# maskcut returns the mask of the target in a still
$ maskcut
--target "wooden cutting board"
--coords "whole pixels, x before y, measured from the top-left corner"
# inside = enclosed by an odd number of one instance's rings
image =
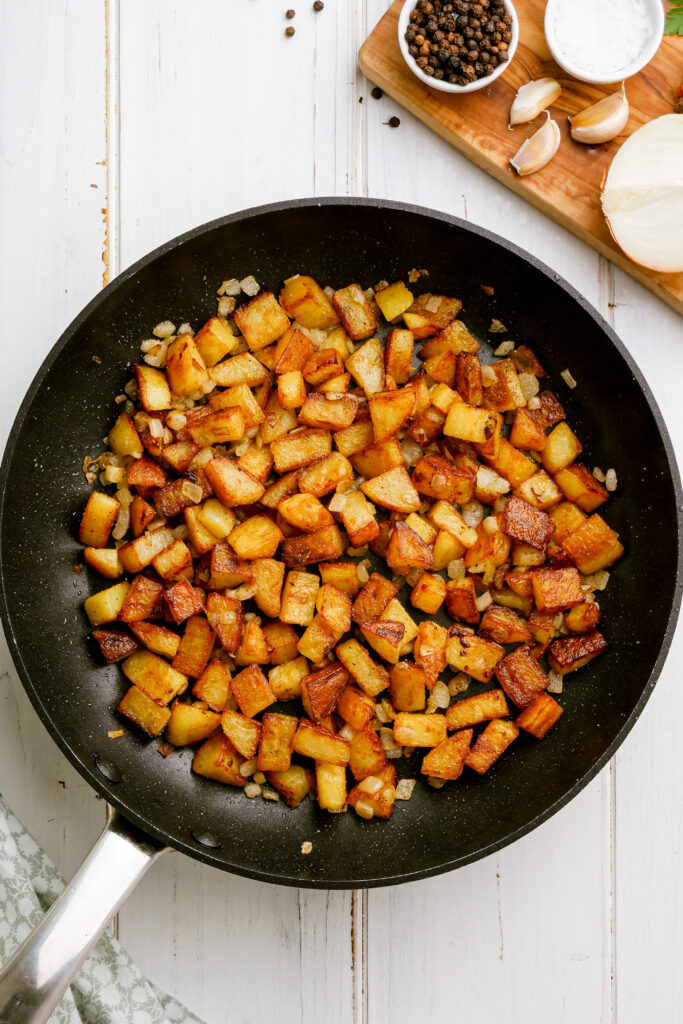
[[[499,80],[476,92],[455,96],[430,89],[408,69],[398,46],[397,23],[403,0],[396,0],[360,49],[359,62],[365,75],[475,163],[607,257],[678,311],[683,314],[683,274],[661,274],[641,267],[629,260],[613,241],[601,212],[599,193],[604,170],[627,135],[654,117],[673,112],[673,88],[683,82],[683,37],[665,36],[656,56],[643,72],[625,82],[631,113],[625,133],[612,142],[593,147],[584,146],[571,140],[567,118],[616,89],[582,83],[568,77],[551,58],[543,31],[545,0],[514,0],[520,21],[520,40],[514,60]],[[508,112],[517,89],[527,81],[545,76],[556,78],[562,86],[562,94],[551,110],[562,132],[562,142],[554,159],[543,170],[521,179],[509,166],[509,160],[519,146],[543,121],[508,130]]]

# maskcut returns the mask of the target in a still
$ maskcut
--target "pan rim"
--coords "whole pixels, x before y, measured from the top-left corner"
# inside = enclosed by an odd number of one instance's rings
[[[214,219],[174,237],[141,257],[93,297],[65,329],[45,357],[28,388],[8,434],[0,468],[0,618],[12,660],[28,698],[54,742],[90,786],[144,832],[181,853],[231,873],[256,880],[302,888],[336,889],[376,888],[435,876],[487,857],[528,834],[564,807],[597,776],[626,738],[640,716],[661,673],[671,645],[683,597],[683,491],[674,448],[664,419],[645,377],[612,327],[576,288],[537,257],[494,232],[444,212],[407,203],[369,197],[336,196],[293,199],[252,207]],[[600,328],[628,366],[653,416],[663,444],[677,508],[677,536],[676,582],[664,636],[655,662],[641,696],[610,745],[593,764],[572,786],[546,809],[508,835],[472,853],[415,871],[405,871],[399,876],[346,879],[314,879],[249,868],[217,856],[207,847],[198,848],[170,837],[132,809],[98,773],[94,766],[84,761],[72,749],[55,726],[31,680],[13,631],[2,563],[6,490],[15,447],[36,393],[65,346],[107,296],[121,288],[136,274],[180,245],[232,223],[291,209],[336,206],[394,210],[431,219],[488,240],[526,261],[566,293]]]

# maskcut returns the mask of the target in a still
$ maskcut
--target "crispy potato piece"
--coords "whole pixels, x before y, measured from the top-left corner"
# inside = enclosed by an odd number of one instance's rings
[[[366,819],[375,817],[387,820],[391,818],[396,797],[396,773],[393,765],[387,764],[374,775],[367,777],[356,785],[349,793],[347,799],[348,805],[354,808],[359,816]]]
[[[278,701],[292,700],[301,697],[303,680],[309,673],[308,663],[305,658],[300,656],[273,667],[268,674],[268,680]]]
[[[457,355],[456,360],[454,385],[462,400],[472,406],[481,406],[484,395],[481,370],[481,363],[478,355],[464,352]]]
[[[157,616],[161,613],[162,601],[164,590],[162,584],[140,575],[134,578],[125,599],[118,616],[121,621],[126,622],[140,621]]]
[[[319,724],[336,709],[339,696],[349,681],[349,674],[345,667],[339,662],[333,662],[324,668],[308,675],[302,680],[301,686],[305,709],[312,719]]]
[[[426,700],[426,688],[429,684],[428,675],[424,668],[411,662],[401,661],[390,668],[390,693],[392,705],[397,712],[412,712],[421,711],[425,708]]]
[[[134,684],[127,692],[119,704],[117,710],[151,737],[159,735],[166,725],[170,717],[171,713],[167,707],[161,707]]]
[[[352,491],[344,496],[345,502],[339,514],[349,539],[350,545],[356,549],[372,542],[379,536],[380,530],[375,518],[373,506],[369,503],[361,491]]]
[[[490,368],[496,376],[496,382],[484,388],[484,404],[488,407],[500,412],[510,411],[526,405],[526,398],[520,384],[514,362],[510,359],[503,359],[490,365]]]
[[[474,635],[462,627],[454,626],[449,629],[446,653],[448,664],[457,671],[461,671],[484,683],[489,682],[498,664],[505,655],[504,648],[497,644]]]
[[[532,572],[532,590],[537,610],[541,613],[553,614],[571,608],[584,602],[585,596],[578,571],[573,567],[553,569],[547,568]]]
[[[114,454],[125,456],[130,456],[136,459],[141,457],[143,453],[143,447],[139,435],[129,414],[124,412],[119,415],[114,425],[109,432],[107,438],[107,444]]]
[[[499,718],[491,722],[476,740],[469,754],[466,759],[465,764],[479,774],[484,774],[495,762],[519,734],[519,728],[513,723]]]
[[[314,533],[334,524],[334,517],[315,496],[310,494],[299,493],[286,499],[278,505],[278,513],[289,523],[297,529],[309,533]]]
[[[78,538],[81,543],[96,548],[102,548],[106,545],[113,527],[116,522],[120,506],[119,501],[109,495],[96,491],[92,491],[87,501],[80,525]]]
[[[400,589],[400,584],[394,583],[377,573],[372,573],[367,582],[354,602],[352,609],[352,620],[360,625],[368,621],[379,617]]]
[[[564,712],[563,708],[548,693],[542,693],[516,717],[515,724],[538,739],[542,739],[553,725],[554,726]]]
[[[387,336],[384,353],[386,374],[390,376],[397,385],[404,384],[410,379],[414,341],[412,333],[408,330],[400,329],[392,329]]]
[[[289,567],[309,565],[314,563],[339,557],[343,554],[345,547],[341,534],[337,526],[330,526],[313,533],[285,539],[282,543],[282,560]]]
[[[235,656],[235,666],[246,666],[256,664],[268,664],[270,660],[270,647],[260,625],[252,620],[248,620],[245,624],[239,648]]]
[[[238,466],[233,460],[226,458],[213,458],[205,467],[206,476],[218,499],[228,508],[240,505],[248,505],[258,501],[264,493],[265,489],[263,485],[249,473]]]
[[[404,315],[404,321],[407,327],[412,330],[416,338],[421,339],[446,330],[459,314],[462,308],[462,301],[451,297],[427,293],[423,293],[415,299],[409,310]],[[463,324],[458,325],[467,333]]]
[[[238,340],[231,330],[226,321],[218,317],[211,317],[197,333],[194,339],[201,357],[207,367],[215,365],[236,347]]]
[[[486,610],[482,618],[479,632],[481,636],[503,645],[515,643],[529,643],[532,638],[527,622],[516,613],[513,609],[496,604],[492,604]]]
[[[554,671],[563,676],[582,667],[590,661],[607,650],[607,642],[602,634],[596,630],[584,635],[567,637],[556,640],[552,643],[548,656],[549,664]]]
[[[271,650],[271,664],[278,665],[297,658],[297,635],[292,626],[283,622],[275,620],[264,624],[263,630]]]
[[[411,644],[417,635],[418,627],[407,611],[403,606],[402,602],[397,599],[392,599],[382,613],[379,620],[395,623],[401,623],[404,627],[403,644]]]
[[[552,392],[546,390],[539,394],[540,408],[533,411],[533,415],[540,427],[544,430],[558,422],[564,419],[565,415],[563,407]]]
[[[293,370],[285,373],[278,377],[277,389],[279,402],[283,409],[294,409],[302,407],[306,400],[306,386],[301,371],[297,370]]]
[[[492,719],[505,717],[510,713],[503,690],[494,689],[469,697],[463,698],[446,710],[446,720],[447,728],[451,730],[459,730]]]
[[[186,704],[176,700],[173,704],[165,735],[166,741],[175,747],[190,745],[206,739],[220,727],[220,715],[198,704]]]
[[[117,549],[85,547],[83,554],[86,564],[93,568],[106,578],[115,579],[119,577],[123,574],[123,568],[119,558]]]
[[[161,658],[146,650],[136,652],[124,661],[122,667],[127,678],[150,698],[160,704],[168,704],[175,697],[183,693],[189,684],[187,676],[177,671]]]
[[[279,772],[267,772],[267,778],[272,787],[279,793],[283,800],[290,808],[296,809],[315,787],[315,777],[312,771],[299,765],[291,765],[287,770]]]
[[[513,447],[508,441],[501,437],[498,443],[498,451],[495,455],[484,450],[480,451],[481,456],[498,474],[507,479],[513,488],[518,487],[536,472],[537,467],[535,462]]]
[[[474,730],[466,729],[444,740],[431,750],[423,759],[421,771],[425,775],[446,780],[456,780],[463,772],[466,759],[469,754]]]
[[[238,558],[249,560],[261,557],[270,558],[275,555],[278,547],[283,538],[282,532],[272,520],[265,516],[253,516],[233,529],[228,538],[227,542],[233,549]]]
[[[167,589],[164,594],[164,606],[175,623],[182,623],[191,616],[199,614],[203,609],[205,602],[205,595],[203,591],[193,586],[186,580],[181,580]]]
[[[308,395],[298,415],[299,422],[308,426],[335,431],[347,428],[353,423],[358,403],[356,398],[350,395],[334,398],[328,398],[322,394],[313,393]]]
[[[290,409],[283,408],[279,403],[277,390],[269,396],[264,408],[264,420],[259,429],[259,435],[263,445],[269,445],[275,440],[284,437],[297,426],[298,421],[295,413]]]
[[[313,386],[317,386],[331,379],[340,375],[344,372],[344,365],[339,353],[336,348],[323,348],[314,352],[307,361],[302,371],[305,380]]]
[[[397,662],[404,644],[404,637],[406,628],[403,622],[390,620],[375,619],[367,622],[361,626],[361,630],[366,640],[382,658],[392,664]]]
[[[542,452],[546,444],[547,439],[543,429],[528,409],[519,407],[516,412],[509,439],[511,444],[518,449],[531,450]]]
[[[297,753],[315,760],[329,763],[343,767],[349,763],[350,755],[350,743],[338,735],[331,734],[323,727],[312,722],[302,717],[299,723],[293,742],[293,750]]]
[[[268,292],[263,292],[251,300],[238,307],[233,314],[238,327],[246,339],[250,349],[254,351],[262,349],[279,339],[289,327],[289,318],[272,293]]]
[[[575,505],[570,502],[564,501],[562,503],[552,508],[548,513],[553,521],[555,529],[554,528],[553,540],[559,544],[571,533],[578,529],[587,518],[587,515]]]
[[[596,602],[578,604],[567,613],[565,617],[565,623],[568,629],[573,633],[579,633],[581,634],[591,632],[599,623],[601,616],[599,608]]]
[[[442,432],[447,436],[484,445],[491,439],[499,435],[501,419],[497,412],[461,402],[454,402],[449,409]]]
[[[92,636],[98,645],[103,656],[108,663],[113,663],[126,657],[139,650],[141,646],[137,639],[125,631],[118,629],[105,629],[103,630],[93,630]],[[374,713],[374,702],[373,704],[373,715]]]
[[[396,716],[393,725],[394,740],[396,744],[417,747],[434,747],[446,739],[446,720],[443,715],[435,714],[424,714],[400,712]]]
[[[420,508],[420,499],[404,467],[396,467],[396,468],[365,481],[361,485],[361,489],[373,502],[391,510],[404,513],[416,511]]]
[[[182,579],[191,579],[194,574],[192,555],[190,549],[179,538],[152,559],[152,566],[164,582],[172,582]]]
[[[238,558],[227,542],[217,541],[211,552],[209,563],[210,573],[206,582],[208,587],[213,590],[221,590],[238,586],[243,583],[253,581],[253,573],[251,563]]]
[[[390,322],[396,320],[412,306],[414,299],[413,295],[403,282],[399,280],[380,290],[375,292],[375,300],[385,319]]]
[[[285,571],[284,563],[270,558],[255,558],[251,564],[255,587],[254,600],[260,611],[274,619],[280,615],[281,601],[281,595]]]
[[[388,763],[384,749],[379,737],[369,723],[356,733],[350,741],[350,756],[349,767],[355,779],[359,781],[378,772]]]
[[[240,384],[245,384],[251,387],[257,387],[268,380],[268,369],[249,352],[242,352],[219,363],[209,369],[209,376],[214,383],[222,387],[230,387]]]
[[[374,443],[369,448],[350,457],[354,469],[361,475],[367,478],[376,477],[388,472],[398,467],[403,468],[405,464],[401,447],[395,439]]]
[[[590,574],[606,568],[611,565],[624,554],[624,548],[617,535],[597,513],[587,519],[559,543],[581,573]]]
[[[244,435],[246,427],[244,418],[240,409],[236,407],[228,407],[210,415],[197,425],[189,428],[190,435],[195,443],[202,447],[218,444],[225,444],[242,439]]]
[[[424,370],[436,381],[443,383],[452,388],[455,383],[457,363],[457,358],[454,353],[447,351],[427,359],[424,364]]]
[[[585,512],[591,513],[608,499],[609,494],[605,488],[592,474],[586,467],[580,464],[573,464],[561,470],[555,474],[555,481],[567,500],[574,503]]]
[[[280,293],[280,303],[290,317],[306,328],[323,329],[333,326],[339,322],[339,318],[332,304],[321,287],[312,277],[305,275],[298,275],[285,280],[283,288]]]
[[[415,407],[416,397],[414,389],[410,388],[403,388],[390,391],[383,391],[370,395],[369,406],[375,439],[379,442],[394,437],[411,416]]]
[[[156,654],[173,659],[177,652],[180,642],[180,636],[165,627],[143,621],[130,623],[130,630],[146,648]]]
[[[370,305],[362,289],[359,284],[355,283],[333,292],[332,303],[346,332],[354,342],[369,338],[377,329],[378,325]]]
[[[384,389],[385,385],[384,352],[380,341],[376,338],[372,338],[357,349],[346,360],[345,367],[357,383],[365,392],[369,396],[379,393]]]
[[[134,495],[130,508],[130,515],[131,531],[134,538],[139,537],[156,516],[156,509],[138,495]]]
[[[194,756],[191,769],[196,773],[210,779],[232,786],[243,787],[247,780],[239,772],[243,759],[225,734],[221,731],[217,731],[199,747]]]
[[[340,453],[348,457],[364,452],[374,444],[374,433],[371,421],[367,420],[356,423],[334,434],[334,441]]]
[[[417,665],[425,669],[432,682],[427,684],[431,687],[440,673],[444,671],[447,663],[447,656],[448,632],[445,627],[431,621],[423,621],[419,625],[413,651],[413,656]]]
[[[346,773],[344,767],[323,762],[316,761],[316,782],[318,803],[321,809],[332,811],[341,811],[345,808],[347,791],[346,782]]]
[[[192,692],[197,699],[203,701],[213,710],[217,712],[222,712],[231,694],[231,684],[230,674],[225,664],[217,659],[212,659],[194,685]]]
[[[293,434],[278,438],[272,442],[271,447],[275,468],[279,474],[286,473],[307,466],[325,456],[331,452],[332,442],[331,434],[325,430],[311,428]]]
[[[428,512],[428,518],[435,526],[450,533],[466,548],[472,548],[477,543],[478,535],[475,529],[467,525],[458,511],[448,501],[438,500]]]
[[[236,653],[240,645],[244,622],[242,605],[238,600],[211,591],[207,596],[206,603],[206,616],[213,630],[216,634],[223,648],[229,653]]]
[[[463,557],[466,550],[459,540],[446,530],[439,529],[436,539],[433,546],[434,570],[440,571],[446,568],[451,561]]]
[[[318,497],[324,496],[343,484],[353,483],[353,468],[347,459],[337,451],[317,460],[300,471],[298,477],[298,487],[301,492],[313,494]]]
[[[553,522],[548,515],[517,496],[511,496],[502,515],[502,529],[511,539],[527,544],[536,549],[544,550],[554,530]]]
[[[339,636],[351,628],[351,601],[348,595],[329,584],[323,584],[316,596],[316,608],[322,621],[335,635]]]
[[[265,772],[280,772],[285,771],[290,767],[291,761],[293,739],[298,726],[298,718],[281,714],[267,713],[263,715],[261,738],[257,758],[257,770]]]
[[[339,695],[337,701],[336,713],[356,731],[362,730],[373,718],[375,714],[375,700],[361,690],[349,684],[342,691]]]
[[[429,569],[433,567],[434,558],[431,549],[418,534],[405,523],[399,520],[395,522],[390,535],[386,558],[388,566],[399,574],[405,574],[413,568]]]
[[[136,365],[134,369],[140,403],[145,411],[149,413],[170,409],[172,403],[171,392],[166,375],[162,370],[146,365]]]
[[[317,575],[295,571],[290,571],[287,575],[282,593],[281,608],[279,617],[282,622],[309,626],[315,614],[315,604],[320,582]]]
[[[476,603],[477,597],[474,581],[470,575],[457,579],[449,580],[445,587],[445,596],[448,612],[451,618],[465,622],[472,625],[478,625],[480,618],[480,613]]]
[[[446,596],[446,583],[440,576],[424,573],[413,587],[410,596],[410,602],[416,608],[430,615],[436,615]]]
[[[413,471],[412,482],[418,493],[434,499],[441,499],[453,504],[464,504],[472,500],[477,478],[476,471],[457,466],[440,456],[431,455],[422,457],[417,463]]]
[[[84,603],[84,609],[92,626],[97,626],[115,621],[119,615],[130,589],[130,585],[126,580],[88,597]]]
[[[515,490],[515,494],[526,501],[531,505],[542,510],[546,510],[562,501],[562,494],[552,478],[548,474],[541,470],[526,480]]]
[[[511,544],[510,539],[499,529],[493,533],[489,533],[482,521],[476,529],[477,542],[465,552],[464,560],[466,569],[473,573],[482,573],[483,584],[487,585],[492,582],[497,568],[505,564],[508,560],[510,554]],[[528,548],[543,561],[544,553]]]
[[[539,694],[545,690],[548,684],[548,678],[531,653],[528,645],[524,645],[517,648],[498,663],[495,670],[497,678],[508,696],[518,707],[523,708],[533,702]]]
[[[248,718],[252,718],[276,701],[276,697],[267,679],[257,664],[252,664],[233,677],[231,684],[232,692],[242,713]]]
[[[183,395],[199,391],[208,380],[207,368],[192,335],[188,334],[181,334],[168,347],[167,351],[166,372],[169,385],[173,394]]]
[[[384,667],[376,663],[361,644],[353,638],[335,647],[335,653],[338,659],[355,681],[368,696],[375,697],[389,686],[389,676]]]
[[[566,467],[576,459],[583,449],[577,437],[565,422],[559,422],[549,434],[546,439],[546,443],[542,451],[542,464],[548,473],[554,474]]]
[[[297,327],[291,326],[283,335],[277,343],[274,354],[274,372],[279,375],[288,373],[292,371],[302,371],[308,360],[316,349],[308,334]]]

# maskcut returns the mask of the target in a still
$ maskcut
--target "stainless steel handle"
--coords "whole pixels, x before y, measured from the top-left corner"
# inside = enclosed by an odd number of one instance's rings
[[[115,811],[94,847],[72,881],[35,930],[15,953],[0,974],[0,1023],[5,1024],[44,1024],[114,915],[151,865],[168,848],[146,835]]]

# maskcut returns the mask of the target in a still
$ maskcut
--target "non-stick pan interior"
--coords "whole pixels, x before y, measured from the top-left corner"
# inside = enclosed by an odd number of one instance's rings
[[[98,296],[60,339],[37,377],[17,419],[2,466],[1,550],[4,625],[22,681],[45,725],[84,777],[137,824],[188,854],[235,872],[278,882],[335,887],[396,882],[444,870],[483,856],[527,831],[572,797],[606,760],[640,712],[663,661],[679,599],[678,480],[668,438],[648,389],[604,322],[554,274],[503,241],[452,218],[373,200],[300,201],[235,215],[188,234],[141,261]],[[583,441],[588,465],[615,466],[620,486],[606,513],[629,551],[600,600],[610,653],[568,679],[560,700],[567,713],[544,742],[522,736],[486,778],[470,772],[438,792],[419,782],[411,801],[397,804],[392,821],[361,821],[352,813],[330,816],[308,801],[294,812],[277,803],[246,799],[242,793],[192,775],[190,749],[161,758],[157,741],[145,741],[127,726],[119,739],[107,735],[123,726],[114,709],[126,686],[119,667],[102,665],[90,642],[81,603],[91,590],[103,588],[101,577],[72,571],[81,558],[74,528],[90,489],[81,470],[85,454],[98,454],[142,341],[159,320],[188,321],[196,328],[216,310],[216,289],[223,279],[254,274],[261,285],[277,291],[284,277],[303,271],[336,286],[405,277],[412,267],[429,269],[424,290],[458,295],[464,300],[463,320],[486,346],[501,339],[487,330],[494,315],[508,325],[516,342],[531,344],[548,370],[571,424]],[[419,774],[419,756],[397,762],[399,776]],[[568,367],[579,384],[570,391],[558,377]],[[313,841],[313,854],[301,855],[304,840]],[[493,298],[480,286],[493,286]]]

